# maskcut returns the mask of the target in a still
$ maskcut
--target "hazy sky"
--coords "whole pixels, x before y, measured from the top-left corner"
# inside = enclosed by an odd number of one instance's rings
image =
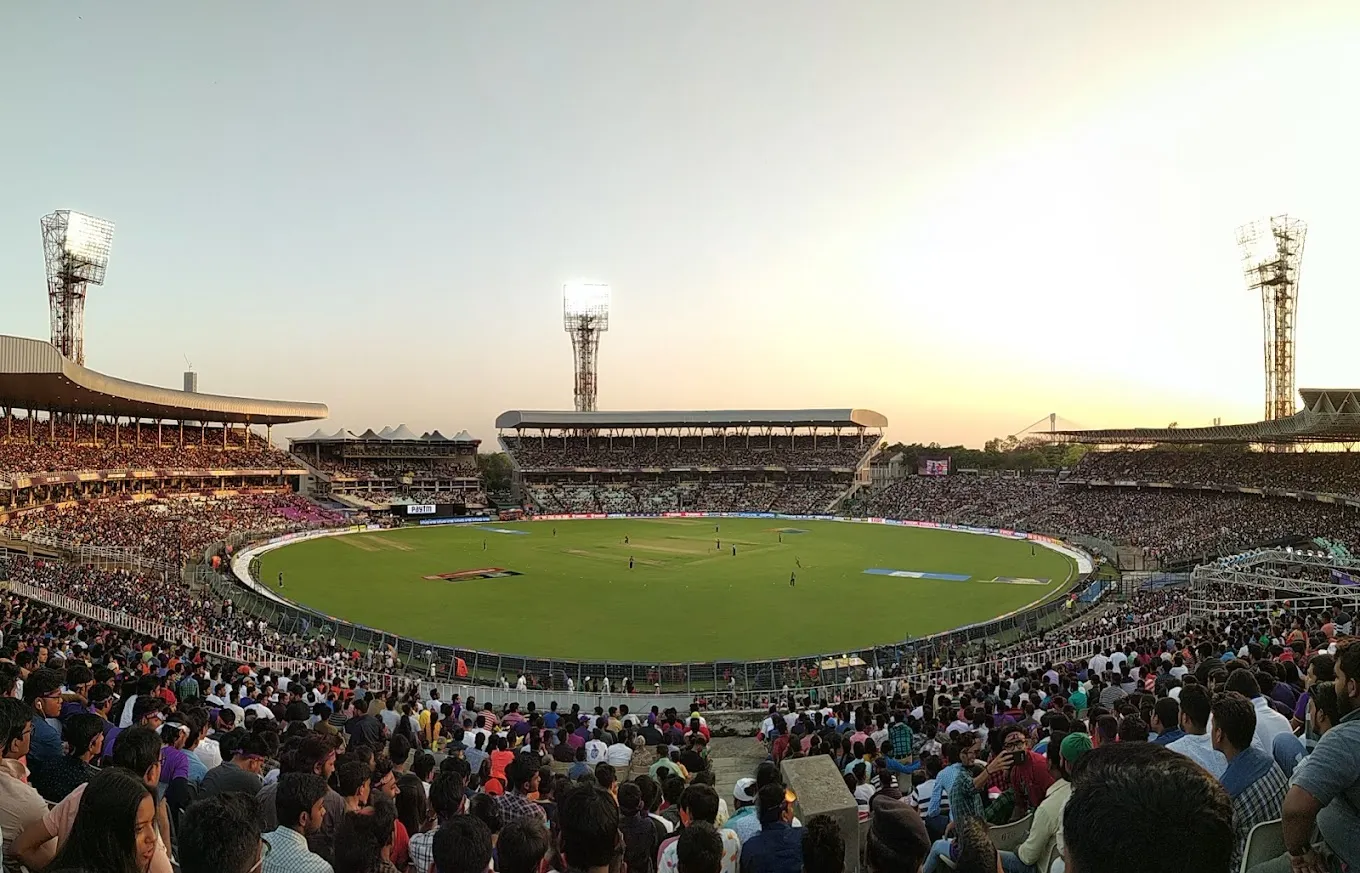
[[[571,408],[572,358],[561,324],[560,283],[583,276],[612,283],[615,303],[599,359],[602,409],[864,406],[887,414],[893,439],[973,443],[1013,432],[1052,411],[1084,427],[1258,420],[1263,402],[1260,301],[1245,290],[1233,235],[1237,224],[1283,210],[1309,220],[1299,319],[1298,384],[1309,388],[1360,385],[1356,337],[1360,180],[1360,3],[867,2],[161,3],[0,3],[0,333],[49,336],[38,217],[56,208],[80,209],[118,222],[107,280],[87,305],[87,364],[118,376],[177,387],[187,354],[207,391],[328,402],[332,428],[397,425],[494,437],[494,415],[510,408]]]

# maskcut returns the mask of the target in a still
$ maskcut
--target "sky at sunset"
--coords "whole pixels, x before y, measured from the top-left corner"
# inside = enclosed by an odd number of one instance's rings
[[[887,415],[892,439],[977,445],[1054,412],[1078,427],[1257,421],[1262,413],[1261,305],[1242,280],[1234,228],[1281,211],[1308,220],[1298,331],[1300,387],[1360,387],[1356,240],[1360,240],[1360,2],[803,2],[253,2],[186,4],[126,1],[0,4],[0,334],[49,337],[39,217],[55,209],[82,210],[118,223],[105,286],[92,290],[86,314],[86,364],[121,377],[178,388],[186,354],[209,392],[329,403],[328,429],[396,425],[492,438],[502,410],[571,408],[573,361],[561,323],[561,283],[588,277],[613,285],[611,328],[600,346],[601,409],[869,407]]]

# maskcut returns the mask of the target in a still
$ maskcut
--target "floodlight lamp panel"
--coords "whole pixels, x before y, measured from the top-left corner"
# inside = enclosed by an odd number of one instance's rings
[[[71,210],[68,215],[63,250],[73,261],[100,269],[107,267],[114,227],[114,222]]]
[[[579,281],[566,283],[563,287],[564,316],[607,317],[610,305],[611,289],[609,285],[604,283]]]

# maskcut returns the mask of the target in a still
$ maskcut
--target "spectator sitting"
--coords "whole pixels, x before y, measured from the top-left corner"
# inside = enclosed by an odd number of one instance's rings
[[[802,865],[801,834],[791,826],[794,815],[793,805],[796,799],[793,793],[777,782],[771,782],[760,789],[757,800],[761,831],[749,839],[741,848],[740,873],[800,873]]]
[[[319,831],[326,817],[325,801],[328,790],[325,780],[314,772],[291,772],[280,776],[274,800],[279,827],[263,835],[270,848],[264,859],[262,873],[333,873],[331,865],[308,848],[308,836]]]
[[[722,873],[737,873],[743,848],[740,836],[730,828],[719,828],[716,824],[719,807],[719,797],[711,786],[704,784],[691,784],[684,789],[680,797],[679,806],[681,823],[686,830],[698,821],[713,826],[722,843]],[[661,844],[658,867],[659,873],[676,873],[678,862],[678,838],[672,837]]]
[[[1213,723],[1212,740],[1215,748],[1225,756],[1228,764],[1220,780],[1232,799],[1236,837],[1232,866],[1238,868],[1250,830],[1257,824],[1279,818],[1281,805],[1287,786],[1287,779],[1271,755],[1261,751],[1253,745],[1257,714],[1250,700],[1235,692],[1228,692],[1215,698],[1212,708]]]

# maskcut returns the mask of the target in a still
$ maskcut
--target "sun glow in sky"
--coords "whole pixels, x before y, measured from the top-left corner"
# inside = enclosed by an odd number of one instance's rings
[[[120,377],[177,387],[187,353],[206,391],[329,403],[332,428],[397,425],[494,437],[493,417],[508,408],[571,408],[571,345],[561,326],[562,282],[588,275],[612,286],[610,329],[600,347],[600,408],[869,407],[889,416],[892,439],[972,443],[1014,432],[1051,411],[1083,427],[1257,421],[1263,397],[1260,301],[1244,288],[1235,228],[1282,211],[1309,222],[1299,313],[1298,384],[1307,387],[1360,386],[1354,335],[1360,316],[1352,251],[1359,236],[1360,3],[1159,3],[677,2],[176,4],[133,2],[8,3],[0,11],[0,334],[49,336],[38,218],[55,209],[77,209],[118,223],[105,286],[92,290],[86,313],[87,364]]]

